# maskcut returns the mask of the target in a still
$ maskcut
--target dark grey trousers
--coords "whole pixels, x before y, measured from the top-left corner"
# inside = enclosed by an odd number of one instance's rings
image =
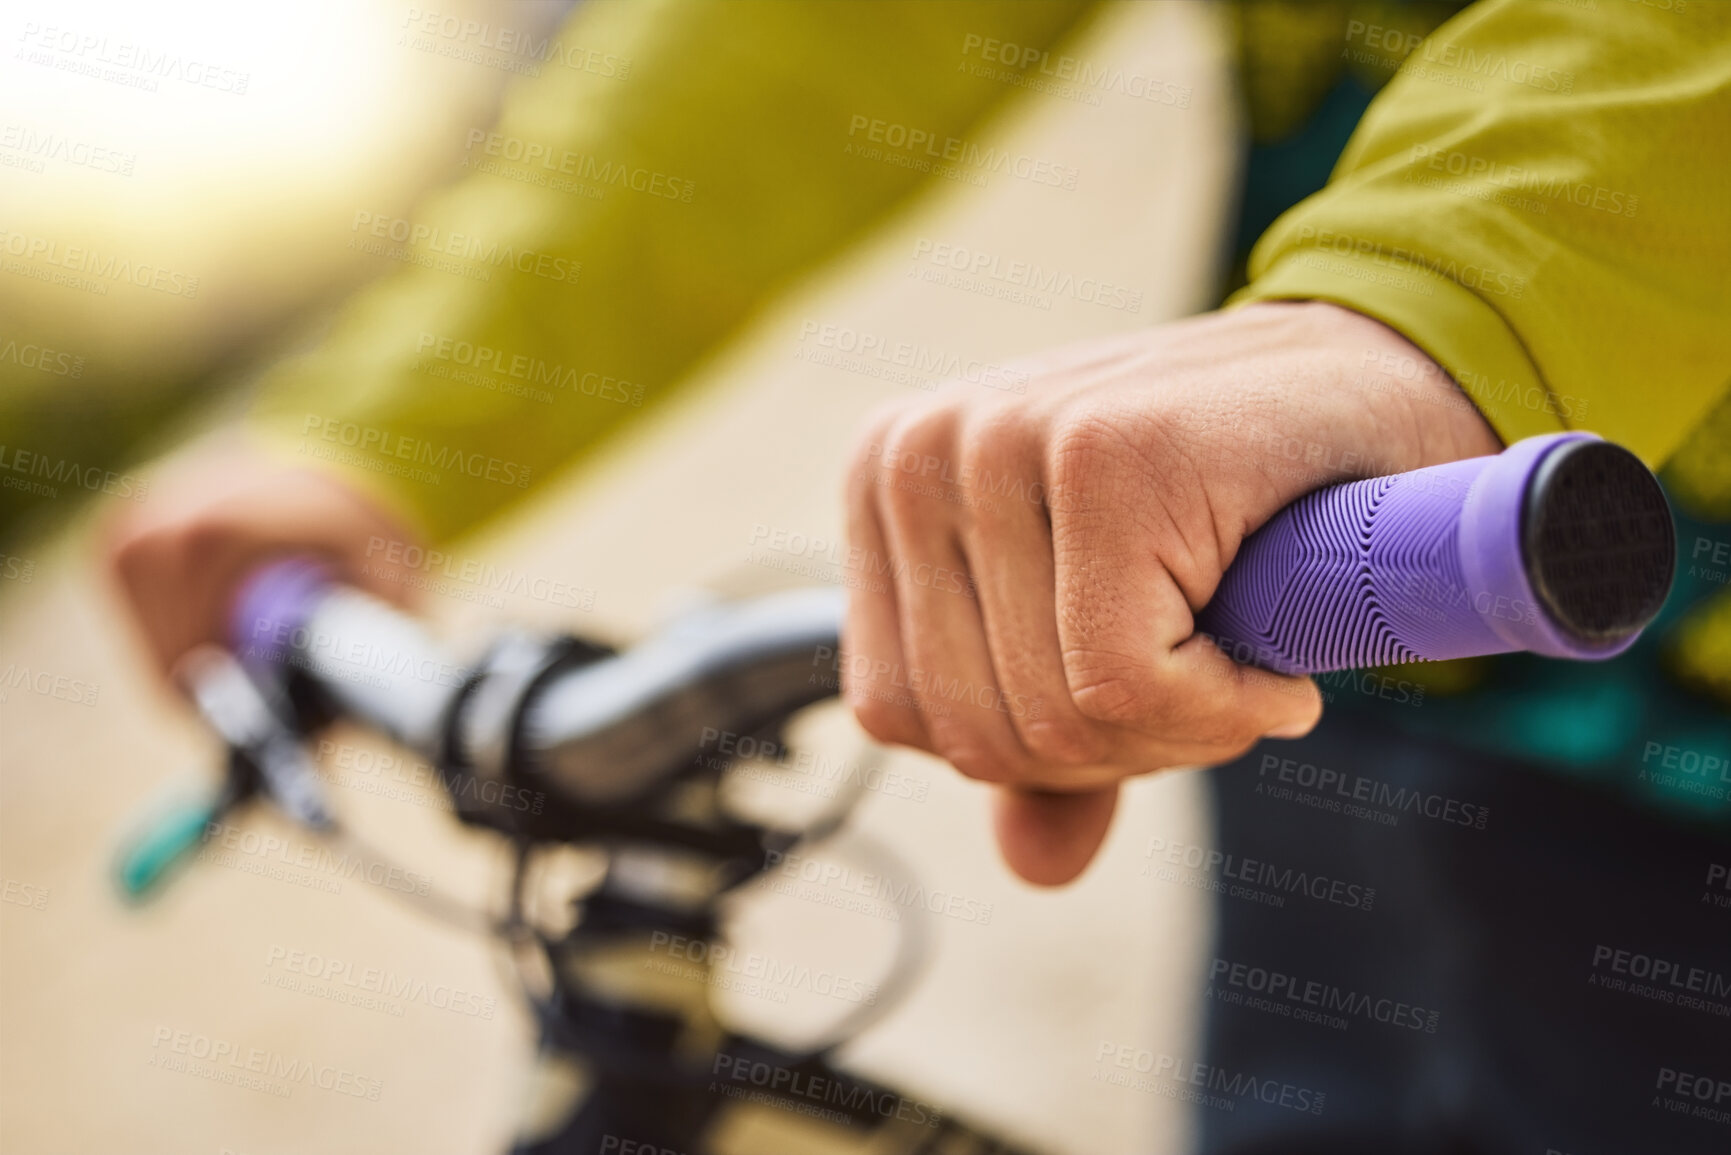
[[[1731,844],[1723,833],[1670,820],[1528,765],[1418,742],[1361,714],[1335,711],[1304,741],[1264,743],[1244,759],[1210,772],[1221,857],[1199,867],[1218,896],[1219,928],[1208,969],[1206,1050],[1159,1076],[1180,1079],[1200,1110],[1205,1155],[1465,1155],[1727,1155],[1731,1147]],[[1195,873],[1182,854],[1155,853],[1154,869]]]

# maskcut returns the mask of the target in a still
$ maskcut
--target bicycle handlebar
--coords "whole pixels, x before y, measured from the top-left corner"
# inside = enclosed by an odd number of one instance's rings
[[[1197,625],[1235,658],[1289,674],[1527,650],[1566,659],[1604,659],[1629,647],[1664,602],[1675,566],[1674,527],[1659,483],[1632,453],[1588,434],[1569,433],[1526,439],[1500,454],[1319,490],[1285,509],[1246,541]],[[518,755],[566,797],[591,806],[624,800],[685,767],[718,731],[748,734],[838,690],[836,654],[843,606],[839,590],[805,590],[703,611],[630,651],[559,669],[544,645],[508,640],[475,669],[454,663],[413,620],[356,591],[333,585],[318,563],[298,560],[271,564],[248,581],[234,608],[230,636],[244,662],[305,668],[344,712],[435,760],[454,754],[477,776],[505,782]],[[452,706],[463,695],[469,699],[453,725]]]
[[[293,666],[309,673],[340,713],[397,740],[439,765],[454,761],[482,780],[507,784],[519,759],[567,799],[586,805],[606,805],[626,800],[687,765],[721,731],[748,735],[838,691],[834,661],[844,603],[839,590],[807,589],[696,611],[630,651],[565,666],[544,641],[510,635],[474,668],[458,665],[413,619],[358,591],[334,583],[319,562],[299,559],[270,564],[247,581],[231,615],[231,641],[243,661],[256,670]]]

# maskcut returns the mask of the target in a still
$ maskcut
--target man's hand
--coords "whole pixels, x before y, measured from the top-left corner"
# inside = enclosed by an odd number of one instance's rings
[[[1059,885],[1081,872],[1106,834],[1122,778],[1166,767],[1218,763],[1240,755],[1264,736],[1297,737],[1316,725],[1322,704],[1313,683],[1237,665],[1194,631],[1194,615],[1210,598],[1245,537],[1291,501],[1320,486],[1498,452],[1500,441],[1444,372],[1417,348],[1376,321],[1327,303],[1262,303],[1068,349],[1025,364],[1031,375],[1008,390],[958,382],[931,399],[900,405],[875,420],[855,454],[847,485],[852,562],[858,566],[847,619],[842,672],[846,695],[864,727],[878,739],[936,752],[968,776],[1000,785],[996,834],[1009,866],[1032,883]]]
[[[169,463],[157,478],[149,501],[122,510],[109,525],[108,564],[157,666],[166,676],[181,657],[200,643],[225,643],[229,610],[241,582],[261,564],[276,556],[307,554],[323,557],[344,581],[401,605],[409,600],[408,574],[387,563],[387,555],[401,556],[400,550],[378,550],[379,543],[412,543],[405,530],[367,498],[323,473],[271,463],[245,444],[230,442],[204,446]]]

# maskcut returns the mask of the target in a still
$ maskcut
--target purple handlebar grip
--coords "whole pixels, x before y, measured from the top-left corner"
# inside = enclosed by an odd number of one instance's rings
[[[229,615],[229,642],[234,653],[247,665],[260,670],[279,665],[293,643],[295,633],[305,624],[321,600],[334,587],[330,572],[324,564],[309,557],[294,557],[267,564],[249,576],[238,591]]]
[[[1294,502],[1248,538],[1197,623],[1232,658],[1291,675],[1518,651],[1575,659],[1607,659],[1630,647],[1664,600],[1675,565],[1674,529],[1659,485],[1633,455],[1585,432],[1527,438],[1499,454],[1323,489]]]

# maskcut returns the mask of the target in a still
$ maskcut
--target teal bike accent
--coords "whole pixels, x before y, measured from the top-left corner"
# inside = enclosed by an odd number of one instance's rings
[[[181,799],[156,813],[141,833],[121,847],[116,858],[117,879],[123,895],[129,901],[142,901],[150,896],[176,865],[191,855],[203,842],[207,827],[217,819],[225,807],[217,794],[201,799]]]

